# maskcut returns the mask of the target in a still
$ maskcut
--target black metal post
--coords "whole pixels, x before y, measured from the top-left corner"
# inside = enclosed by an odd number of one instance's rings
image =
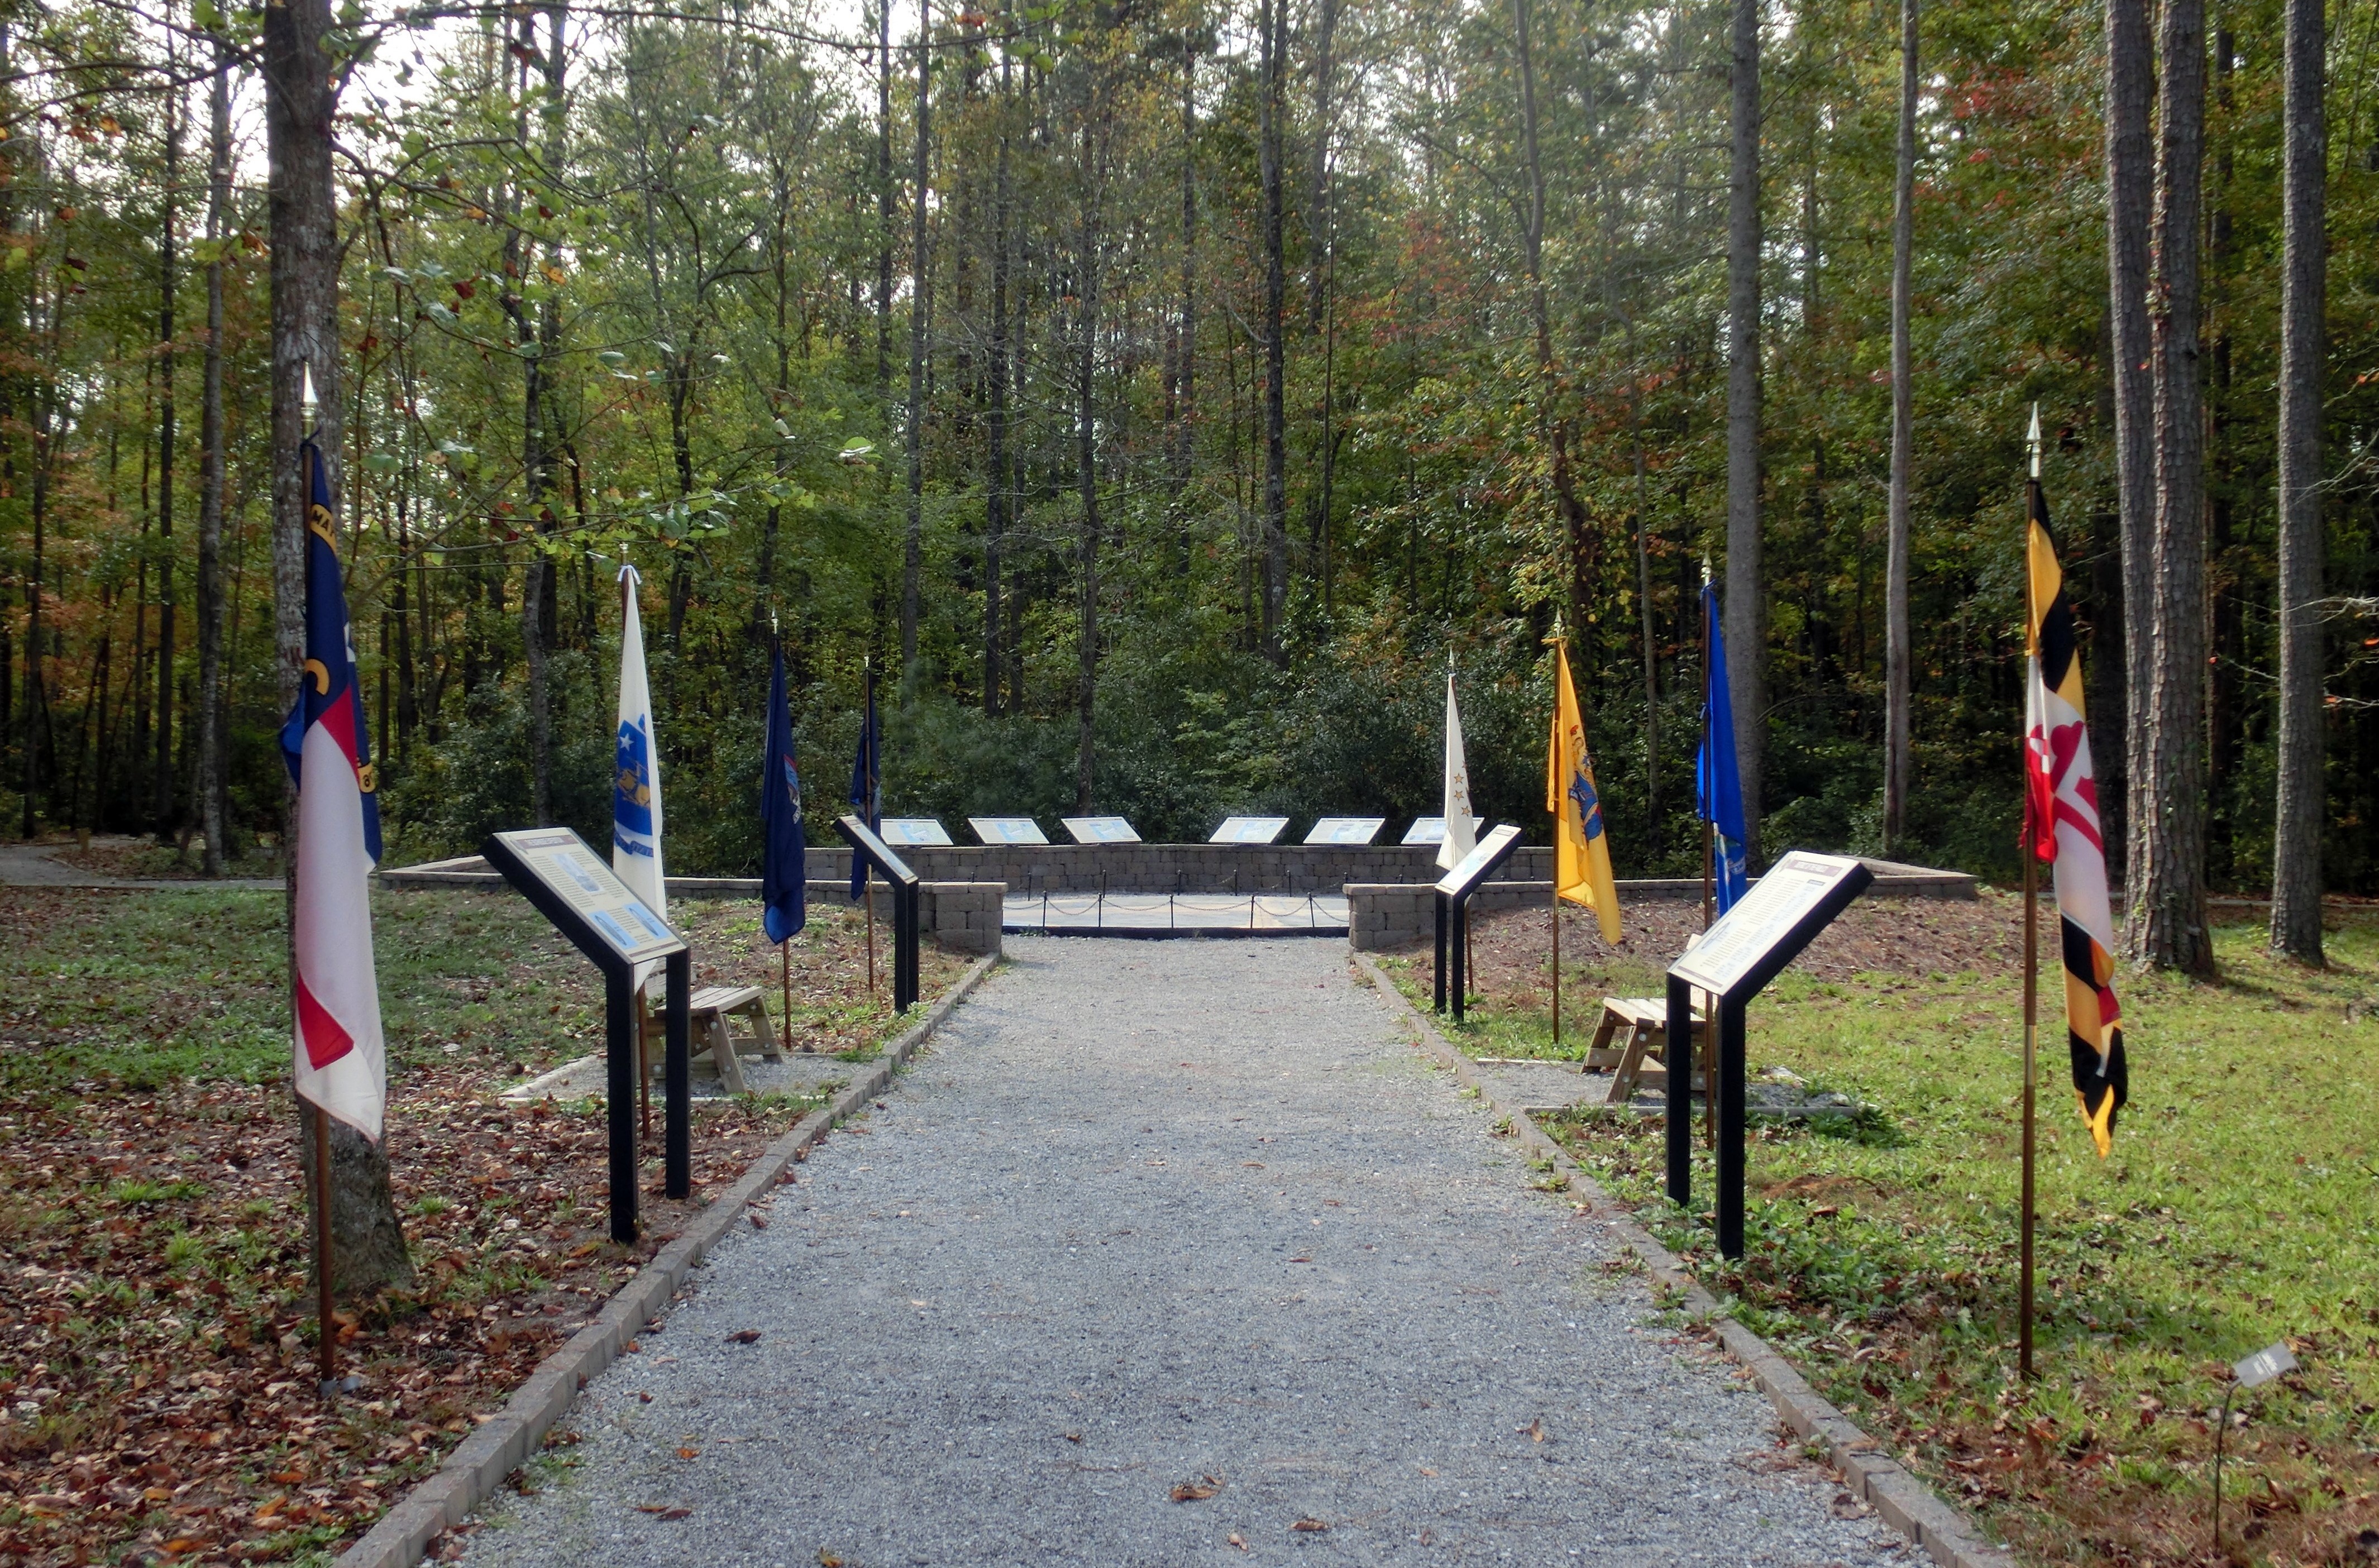
[[[1672,974],[1666,981],[1667,1033],[1666,1180],[1669,1200],[1682,1208],[1689,1207],[1691,1197],[1691,1149],[1692,1128],[1690,1081],[1694,1056],[1691,1011],[1692,986]]]
[[[606,974],[607,1060],[607,1116],[609,1144],[610,1236],[615,1242],[634,1243],[638,1235],[638,1168],[635,1123],[636,1060],[634,990],[631,972],[624,966]]]
[[[1707,1026],[1720,1030],[1716,1081],[1706,1086],[1706,1092],[1716,1096],[1719,1108],[1719,1139],[1716,1152],[1717,1225],[1721,1251],[1726,1258],[1739,1260],[1745,1255],[1744,1229],[1745,1162],[1747,1150],[1745,1004],[1740,999],[1721,999]]]
[[[1451,898],[1452,916],[1449,935],[1449,961],[1452,973],[1452,1015],[1457,1025],[1466,1019],[1467,978],[1465,958],[1467,952],[1467,899],[1460,894]]]
[[[917,883],[895,884],[895,1012],[904,1012],[919,1000],[919,930],[921,923],[921,890]]]
[[[664,1191],[670,1198],[682,1200],[691,1197],[691,1152],[690,1018],[691,972],[690,952],[682,950],[669,956],[666,961],[665,1068]]]
[[[1447,895],[1441,891],[1433,893],[1435,933],[1435,954],[1433,978],[1433,1010],[1441,1014],[1446,1011],[1448,999],[1448,982],[1449,900]]]

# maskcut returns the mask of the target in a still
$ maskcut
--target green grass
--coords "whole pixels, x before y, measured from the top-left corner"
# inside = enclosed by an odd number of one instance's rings
[[[2231,1545],[2257,1562],[2360,1561],[2344,1542],[2379,1522],[2379,924],[2362,920],[2332,935],[2330,970],[2312,973],[2267,956],[2259,928],[2218,931],[2219,982],[2119,975],[2132,1089],[2109,1159],[2100,1160],[2072,1105],[2058,994],[2044,988],[2037,1152],[2037,1381],[2016,1376],[2022,990],[2006,978],[1873,975],[1830,984],[1787,973],[1749,1011],[1751,1070],[1781,1066],[1875,1107],[1837,1126],[1756,1128],[1748,1159],[1747,1258],[1732,1265],[1716,1256],[1707,1212],[1683,1215],[1661,1196],[1659,1120],[1578,1112],[1550,1126],[1602,1184],[1627,1200],[1698,1275],[1870,1432],[1888,1439],[1946,1492],[1975,1505],[2033,1561],[2182,1563],[2209,1550],[2211,1419],[2229,1361],[2286,1337],[2305,1369],[2236,1400],[2247,1421],[2230,1439]],[[1549,1052],[1549,1020],[1503,1013],[1491,1000],[1454,1039],[1478,1055]],[[1712,1191],[1707,1156],[1697,1159],[1697,1211]]]
[[[0,1094],[12,1097],[93,1080],[144,1092],[178,1081],[226,1078],[262,1083],[287,1073],[289,1056],[284,900],[277,891],[197,887],[162,892],[45,899],[18,925],[24,936],[0,948],[0,990],[18,1043],[0,1056]],[[374,952],[392,1070],[451,1043],[477,1055],[489,1049],[522,1064],[590,1050],[601,1032],[599,980],[534,911],[520,899],[441,891],[374,892]]]

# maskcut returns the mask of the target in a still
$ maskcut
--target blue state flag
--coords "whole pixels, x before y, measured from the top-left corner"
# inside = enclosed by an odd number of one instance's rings
[[[764,838],[762,893],[767,940],[780,944],[802,930],[805,923],[805,838],[802,814],[802,800],[781,646],[774,653],[762,779],[761,812]]]
[[[866,672],[863,718],[855,753],[848,801],[872,832],[881,828],[881,777],[880,735],[872,668]],[[864,857],[853,851],[849,896],[855,902],[863,897],[867,877],[867,863]]]
[[[1696,764],[1697,815],[1712,826],[1715,838],[1714,873],[1717,909],[1721,914],[1733,907],[1747,889],[1745,818],[1720,608],[1714,585],[1705,581],[1702,595],[1709,667],[1701,742]]]

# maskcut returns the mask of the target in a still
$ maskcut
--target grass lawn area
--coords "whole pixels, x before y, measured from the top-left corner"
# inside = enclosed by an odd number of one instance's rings
[[[1825,1125],[1757,1127],[1748,1157],[1747,1256],[1739,1266],[1719,1258],[1707,1212],[1685,1215],[1665,1201],[1660,1118],[1575,1112],[1546,1126],[1748,1325],[1767,1337],[1830,1399],[2033,1562],[2171,1564],[2219,1562],[2209,1531],[2214,1429],[2232,1359],[2286,1338],[2304,1369],[2235,1399],[2225,1480],[2226,1542],[2234,1562],[2361,1564],[2378,1558],[2379,1443],[2379,912],[2359,909],[2333,921],[2329,971],[2312,973],[2266,956],[2260,924],[2218,930],[2219,982],[2120,976],[2132,1092],[2108,1160],[2096,1155],[2069,1090],[2059,992],[2043,986],[2035,1382],[2017,1378],[2021,899],[1990,893],[1973,905],[1863,902],[1751,1007],[1750,1070],[1782,1067],[1874,1108]],[[1573,1055],[1602,994],[1657,995],[1655,953],[1677,951],[1697,911],[1629,911],[1630,951],[1614,951],[1564,922],[1564,1045],[1551,1042],[1544,913],[1491,916],[1479,936],[1479,1010],[1448,1038],[1476,1055]],[[1426,1006],[1431,961],[1427,951],[1395,962],[1396,983]],[[1701,1157],[1696,1194],[1706,1202],[1713,1174]]]
[[[693,1203],[661,1199],[658,1147],[648,1151],[644,1237],[634,1248],[610,1243],[601,1102],[505,1106],[497,1094],[523,1077],[602,1046],[602,994],[597,972],[517,897],[465,891],[376,892],[376,949],[391,1068],[388,1149],[416,1275],[413,1285],[346,1307],[341,1339],[363,1391],[329,1407],[317,1401],[306,1212],[291,1095],[282,895],[200,886],[161,892],[0,888],[0,1563],[326,1562],[453,1446],[717,1191],[819,1099],[755,1096],[696,1104]],[[795,1045],[864,1057],[907,1023],[866,992],[858,918],[833,906],[817,910],[792,948]],[[695,983],[755,983],[779,1011],[778,952],[760,939],[757,904],[679,903],[670,911],[695,939]],[[948,987],[967,961],[927,944],[921,976],[928,997]]]

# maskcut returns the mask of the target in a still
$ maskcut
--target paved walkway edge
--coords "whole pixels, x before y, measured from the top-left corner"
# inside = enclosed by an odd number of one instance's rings
[[[1440,1033],[1431,1018],[1414,1006],[1366,952],[1352,951],[1352,960],[1416,1031],[1420,1046],[1510,1121],[1516,1140],[1529,1153],[1550,1162],[1611,1232],[1643,1260],[1650,1276],[1666,1290],[1680,1295],[1685,1310],[1710,1321],[1723,1348],[1745,1368],[1794,1432],[1805,1441],[1820,1443],[1850,1490],[1942,1568],[2017,1568],[2012,1554],[1981,1538],[1974,1526],[1819,1394],[1767,1342],[1732,1319],[1673,1256],[1594,1181],[1520,1106],[1499,1100],[1493,1083]]]
[[[538,1364],[501,1411],[479,1425],[436,1470],[413,1487],[364,1537],[337,1558],[333,1568],[414,1568],[437,1535],[459,1524],[496,1492],[505,1478],[535,1453],[546,1433],[567,1414],[580,1390],[611,1363],[643,1325],[665,1313],[676,1291],[751,1204],[767,1194],[793,1163],[888,1085],[895,1074],[1000,960],[991,954],[975,962],[926,1017],[885,1048],[878,1059],[827,1106],[805,1116],[759,1156],[734,1185],[711,1201],[610,1300],[596,1319]]]

